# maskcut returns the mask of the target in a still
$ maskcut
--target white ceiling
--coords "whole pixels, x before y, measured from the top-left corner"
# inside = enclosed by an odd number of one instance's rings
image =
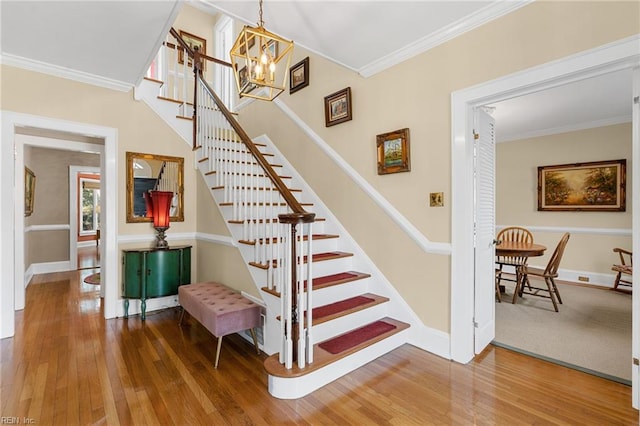
[[[498,142],[503,142],[623,123],[632,121],[632,72],[630,68],[582,80],[550,89],[487,105],[493,109],[492,115],[496,122],[496,138]]]
[[[180,8],[178,0],[146,1],[23,1],[0,0],[0,42],[3,63],[41,70],[57,75],[74,73],[89,80],[93,77],[129,87],[139,83],[174,21]]]
[[[71,74],[83,81],[106,80],[126,90],[139,82],[182,5],[178,0],[138,1],[22,1],[0,0],[0,44],[3,63],[64,76]],[[530,1],[460,1],[456,0],[390,1],[369,0],[363,1],[266,0],[263,7],[265,27],[307,49],[368,77],[528,3]],[[494,104],[498,141],[510,140],[631,120],[631,75],[627,70],[621,72]],[[213,14],[221,11],[253,26],[258,20],[258,0],[244,1],[186,0],[187,3]]]

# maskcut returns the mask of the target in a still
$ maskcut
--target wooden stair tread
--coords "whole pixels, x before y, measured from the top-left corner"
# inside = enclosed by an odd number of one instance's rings
[[[370,293],[363,294],[322,306],[314,307],[312,311],[312,325],[318,325],[330,321],[334,319],[348,315],[388,301],[390,300],[386,297]]]
[[[243,206],[245,205],[260,206],[287,206],[287,203],[283,202],[277,203],[273,203],[255,202],[249,203],[244,202],[239,204]],[[233,206],[234,202],[222,202],[224,203],[219,203],[220,206]],[[302,206],[313,206],[313,204],[311,203],[298,203]]]
[[[254,190],[277,191],[277,188],[273,188],[269,187],[270,188],[258,187],[234,187],[230,189],[250,190]],[[223,185],[218,185],[220,186],[215,186],[211,187],[212,190],[216,190],[223,189],[226,187]],[[300,189],[293,189],[289,188],[290,193],[291,192],[302,192],[302,190]]]
[[[166,97],[162,96],[157,96],[158,99],[165,101],[167,101],[178,104],[182,104],[184,103],[188,104],[189,103],[180,100]]]
[[[328,239],[339,238],[339,235],[333,234],[312,234],[312,240],[319,240]],[[238,240],[239,243],[250,245],[254,245],[258,242],[262,243],[264,239],[260,237],[260,239],[251,241],[245,240]],[[272,237],[267,239],[266,243],[269,244],[276,243],[279,237]],[[303,236],[303,241],[307,241],[309,236]],[[298,239],[299,242],[299,236]]]
[[[389,298],[371,293],[367,293],[341,300],[321,306],[314,306],[312,313],[312,323],[314,326],[372,307],[389,301]],[[279,315],[275,318],[280,322],[281,316]],[[304,316],[306,325],[306,310]]]
[[[232,220],[228,220],[228,223],[235,224],[244,224],[246,220],[238,220],[230,219]],[[265,221],[264,219],[258,219],[260,220],[252,219],[247,220],[250,222],[259,223],[264,223]],[[274,219],[266,219],[267,223],[276,222],[277,224],[278,220],[277,218],[272,218]],[[327,219],[323,218],[316,218],[315,217],[314,222],[324,221]]]
[[[162,85],[164,84],[164,82],[160,80],[155,79],[148,77],[144,77],[144,80],[150,81],[156,83],[158,83]]]
[[[279,354],[277,353],[267,358],[264,363],[265,369],[269,375],[285,378],[294,378],[309,374],[329,365],[371,345],[381,341],[410,327],[409,324],[391,318],[385,317],[380,320],[395,326],[395,329],[379,335],[365,342],[355,346],[337,354],[333,354],[323,349],[319,346],[322,342],[314,345],[314,362],[301,369],[294,364],[291,369],[286,369],[284,365],[279,363]],[[350,330],[342,335],[349,333],[354,330]]]
[[[318,253],[312,255],[312,262],[316,262],[330,260],[347,257],[353,256],[353,253],[342,252],[338,251],[331,251],[333,252]],[[268,269],[269,265],[255,262],[249,262],[249,265],[263,269]],[[277,268],[277,261],[272,259],[273,266]],[[307,256],[304,256],[303,263],[305,263],[308,261]]]
[[[317,290],[358,280],[368,278],[372,275],[369,274],[355,271],[348,271],[335,274],[318,277],[312,279],[313,291]],[[275,291],[275,289],[269,289],[266,287],[261,287],[262,290],[275,296],[280,298],[280,293]],[[304,281],[305,290],[308,281]]]

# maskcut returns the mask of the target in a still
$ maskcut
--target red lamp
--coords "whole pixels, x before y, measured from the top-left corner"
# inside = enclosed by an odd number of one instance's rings
[[[166,240],[165,231],[169,228],[170,222],[170,207],[173,196],[173,192],[169,191],[150,191],[151,201],[152,201],[153,221],[153,225],[157,232],[156,248],[169,248],[168,244]]]

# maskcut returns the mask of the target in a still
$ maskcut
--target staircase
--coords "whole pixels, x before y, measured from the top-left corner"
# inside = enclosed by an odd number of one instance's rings
[[[299,398],[367,363],[409,341],[410,324],[418,322],[414,314],[326,207],[266,136],[255,139],[253,149],[242,141],[244,136],[221,112],[214,95],[207,101],[208,86],[198,93],[198,138],[194,149],[195,161],[262,296],[266,308],[263,349],[269,356],[264,363],[269,379],[269,391],[273,396],[284,399]],[[142,99],[164,118],[185,140],[191,143],[193,129],[185,129],[181,123],[190,119],[180,115],[175,102],[158,95],[162,82],[146,79],[136,90],[136,98]],[[304,210],[315,213],[315,222],[300,225],[301,233],[294,224],[290,237],[278,217],[291,212],[288,202],[265,173],[263,161],[272,169]],[[289,287],[290,273],[302,278]],[[260,152],[257,159],[252,149]]]

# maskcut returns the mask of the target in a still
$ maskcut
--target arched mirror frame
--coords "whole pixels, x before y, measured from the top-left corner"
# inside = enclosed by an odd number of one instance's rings
[[[176,189],[177,197],[177,213],[169,218],[171,222],[177,222],[184,221],[184,196],[183,192],[184,172],[184,158],[160,155],[132,152],[126,152],[127,176],[127,217],[126,219],[127,223],[131,223],[152,222],[152,218],[144,216],[136,216],[134,210],[134,196],[136,192],[134,189],[134,160],[139,159],[149,161],[170,162],[177,163]]]

